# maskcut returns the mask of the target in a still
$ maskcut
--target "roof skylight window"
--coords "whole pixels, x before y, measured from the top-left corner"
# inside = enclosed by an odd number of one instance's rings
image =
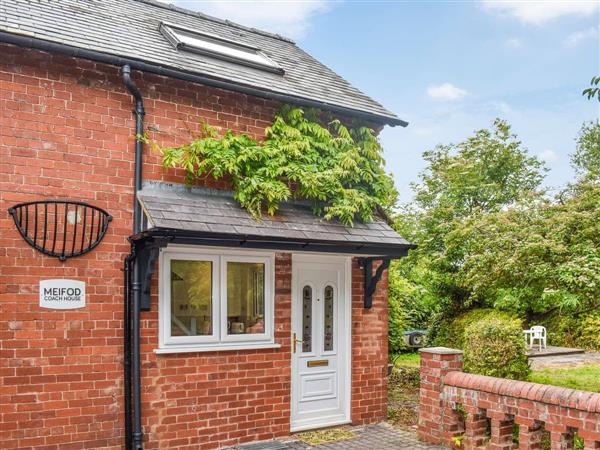
[[[276,73],[282,74],[283,70],[280,66],[269,58],[256,47],[226,39],[210,34],[199,32],[172,24],[162,22],[160,26],[160,31],[171,43],[175,48],[210,56],[219,59]]]

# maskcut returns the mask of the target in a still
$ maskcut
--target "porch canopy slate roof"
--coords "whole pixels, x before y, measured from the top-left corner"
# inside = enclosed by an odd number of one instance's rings
[[[304,202],[284,202],[275,216],[264,215],[260,221],[256,220],[234,200],[232,192],[188,187],[182,185],[157,182],[145,182],[143,189],[137,193],[148,223],[148,228],[143,234],[170,236],[180,242],[213,245],[240,245],[253,248],[269,248],[290,250],[331,252],[390,257],[404,256],[414,246],[397,234],[388,224],[381,220],[368,223],[355,222],[354,227],[346,226],[337,221],[327,221],[314,215],[309,205]]]
[[[187,79],[186,75],[202,76],[206,80],[223,80],[234,86],[249,87],[256,91],[254,95],[278,99],[277,95],[284,96],[281,100],[305,106],[316,106],[386,124],[407,126],[407,124],[380,104],[355,88],[333,71],[310,56],[290,40],[283,37],[152,0],[54,0],[50,1],[2,0],[0,4],[0,42],[10,42],[33,47],[46,48],[39,42],[57,44],[51,49],[67,48],[79,50],[71,53],[83,57],[100,54],[121,58],[120,64],[128,63],[141,70],[168,69],[171,76]],[[285,71],[282,75],[202,55],[176,49],[159,31],[161,21],[258,48]],[[145,64],[136,66],[135,61]]]

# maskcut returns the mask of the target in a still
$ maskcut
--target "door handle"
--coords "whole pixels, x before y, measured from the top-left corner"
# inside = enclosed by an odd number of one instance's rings
[[[297,339],[296,333],[293,333],[293,345],[292,343],[293,349],[293,353],[296,353],[296,347],[297,343],[301,343],[304,341]]]

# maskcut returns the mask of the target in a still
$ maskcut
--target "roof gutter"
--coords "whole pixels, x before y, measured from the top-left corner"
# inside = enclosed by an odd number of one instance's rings
[[[118,66],[128,65],[133,69],[210,86],[238,92],[253,96],[286,103],[290,103],[306,107],[317,108],[381,124],[406,127],[409,123],[398,118],[370,113],[315,100],[260,89],[246,85],[200,75],[152,64],[139,60],[114,55],[97,51],[45,40],[34,37],[14,34],[0,30],[0,42],[52,52]]]
[[[324,239],[310,239],[288,238],[273,236],[265,236],[242,234],[215,233],[167,228],[154,227],[131,236],[130,241],[136,242],[151,238],[163,238],[180,243],[210,246],[229,247],[239,247],[288,251],[307,251],[325,253],[342,253],[357,256],[376,256],[380,258],[388,258],[395,259],[407,256],[409,250],[415,249],[417,245],[410,243],[393,245],[389,244],[367,243],[357,241],[353,242],[349,241],[337,242]]]

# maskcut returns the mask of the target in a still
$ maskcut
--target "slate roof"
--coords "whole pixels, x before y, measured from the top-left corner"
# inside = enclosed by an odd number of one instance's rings
[[[199,188],[188,188],[183,185],[146,181],[142,190],[138,192],[138,197],[151,229],[161,229],[180,230],[205,236],[215,235],[236,237],[296,241],[301,243],[316,242],[347,246],[385,248],[390,251],[403,252],[414,246],[398,235],[385,221],[377,220],[370,223],[355,223],[353,228],[336,221],[327,221],[314,215],[309,205],[302,202],[289,202],[282,204],[276,216],[265,215],[260,221],[254,220],[233,198],[231,191],[222,191]]]
[[[374,120],[384,123],[407,125],[393,113],[354,87],[330,69],[310,56],[289,39],[155,1],[147,0],[1,0],[0,5],[0,33],[31,38],[36,42],[46,41],[143,62],[187,74],[195,74],[219,80],[225,80],[239,86],[248,86],[265,93],[282,94],[293,98],[309,100],[373,116]],[[181,51],[174,48],[159,31],[159,24],[164,21],[257,47],[282,67],[285,73],[281,75],[220,60],[213,57]]]

